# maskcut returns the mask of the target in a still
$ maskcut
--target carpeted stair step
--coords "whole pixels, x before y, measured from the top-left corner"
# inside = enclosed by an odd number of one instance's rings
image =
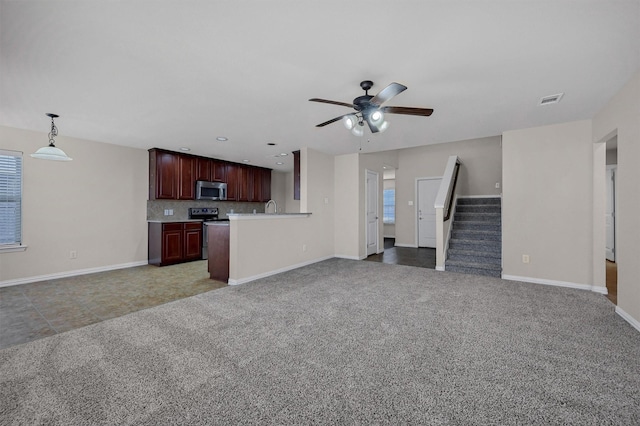
[[[471,240],[494,241],[501,241],[501,231],[471,230],[464,230],[452,229],[452,239]]]
[[[484,197],[482,198],[458,198],[457,203],[458,206],[463,205],[501,205],[501,197]]]
[[[488,252],[500,254],[501,252],[501,241],[488,241],[478,240],[458,239],[452,238],[449,242],[449,249],[469,250],[471,251]]]
[[[456,206],[456,213],[467,213],[471,212],[476,213],[501,213],[501,205],[491,205],[487,204],[477,205],[463,205],[465,204]]]
[[[497,277],[501,277],[501,266],[499,265],[476,264],[472,263],[463,263],[459,264],[454,261],[447,261],[446,267],[446,271],[451,272],[463,273],[468,274],[488,276]]]
[[[467,230],[486,231],[490,231],[501,232],[501,225],[498,223],[494,223],[490,221],[457,221],[452,224],[452,230]]]
[[[456,211],[454,218],[454,223],[458,221],[472,221],[477,222],[481,221],[484,222],[488,222],[501,223],[501,213],[489,213],[465,212],[459,213],[461,212]]]
[[[484,252],[468,250],[452,249],[448,250],[447,265],[448,265],[450,261],[458,262],[486,264],[497,265],[501,265],[502,260],[501,257],[501,253],[493,252]]]

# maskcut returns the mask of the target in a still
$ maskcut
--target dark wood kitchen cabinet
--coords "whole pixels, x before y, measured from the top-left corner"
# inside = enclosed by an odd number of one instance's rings
[[[164,151],[156,150],[150,150],[149,164],[150,168],[149,177],[149,200],[160,199],[177,199],[178,193],[177,181],[178,167],[178,154]]]
[[[178,200],[195,200],[196,163],[196,158],[182,155],[178,157]]]
[[[202,222],[172,222],[168,223],[152,222],[149,225],[148,252],[148,263],[153,265],[162,266],[190,261],[197,260],[202,258]]]
[[[200,180],[227,183],[227,201],[267,202],[271,196],[271,169],[230,162],[221,160],[185,154],[154,148],[149,150],[149,200],[165,199],[178,200],[196,200],[195,189],[196,181]]]
[[[238,201],[238,176],[239,164],[231,163],[227,163],[226,166],[227,192],[227,201]]]
[[[213,160],[206,158],[201,157],[197,158],[196,165],[196,180],[205,181],[211,181],[211,168]]]
[[[293,151],[294,161],[294,175],[293,173],[294,181],[294,200],[300,200],[300,192],[301,176],[300,178],[301,170],[301,165],[300,150],[296,151]]]
[[[227,182],[227,163],[223,161],[212,159],[211,169],[210,180],[216,182]]]
[[[242,165],[238,165],[238,186],[237,201],[251,201],[253,188],[253,171],[250,166]]]

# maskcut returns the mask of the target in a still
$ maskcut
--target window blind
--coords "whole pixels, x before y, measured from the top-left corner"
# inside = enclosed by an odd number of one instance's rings
[[[0,150],[0,245],[18,245],[22,244],[21,231],[22,180],[22,153],[15,151]]]
[[[383,189],[383,223],[391,224],[395,224],[395,189]]]

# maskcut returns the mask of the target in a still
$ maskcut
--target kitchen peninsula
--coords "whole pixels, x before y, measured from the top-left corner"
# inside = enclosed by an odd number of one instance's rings
[[[301,266],[312,256],[315,251],[307,231],[313,225],[309,222],[311,213],[281,213],[277,214],[257,213],[235,213],[228,214],[229,222],[205,222],[208,229],[208,266],[211,279],[227,282],[231,285],[239,284]]]

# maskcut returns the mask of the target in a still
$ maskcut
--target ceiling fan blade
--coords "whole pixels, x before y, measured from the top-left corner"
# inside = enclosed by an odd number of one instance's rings
[[[338,121],[347,116],[354,115],[356,114],[354,113],[349,113],[351,114],[347,114],[339,116],[325,122],[319,124],[314,127],[323,127],[327,125],[335,122]]]
[[[401,84],[393,82],[383,89],[376,95],[370,100],[370,103],[377,106],[381,105],[395,96],[407,89],[407,87]]]
[[[353,104],[351,104],[343,102],[328,100],[317,98],[312,98],[308,100],[314,102],[326,103],[343,106],[351,108],[355,108]]]
[[[385,113],[399,114],[410,115],[425,116],[429,116],[433,113],[434,109],[424,108],[405,107],[393,106],[386,106],[379,109]]]
[[[376,133],[380,131],[379,130],[378,127],[371,123],[369,119],[368,119],[364,121],[366,121],[372,133]]]

